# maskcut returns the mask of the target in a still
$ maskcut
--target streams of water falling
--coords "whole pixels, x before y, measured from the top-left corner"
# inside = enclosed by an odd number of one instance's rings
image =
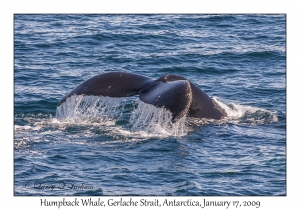
[[[276,115],[270,111],[254,107],[241,105],[233,103],[226,104],[220,101],[218,98],[214,97],[214,99],[226,112],[228,116],[224,119],[219,121],[206,119],[192,119],[185,116],[175,123],[172,122],[172,113],[164,108],[158,108],[152,105],[143,102],[139,100],[136,108],[135,105],[128,121],[128,127],[131,133],[135,133],[142,132],[148,134],[155,134],[161,136],[183,136],[188,134],[192,130],[190,125],[195,126],[199,126],[212,123],[214,124],[235,123],[239,124],[243,123],[254,124],[270,123],[275,122],[278,120]],[[107,124],[108,121],[115,125],[117,121],[126,119],[122,116],[125,109],[125,104],[126,98],[119,98],[92,96],[74,95],[67,99],[66,102],[57,107],[56,116],[58,120],[70,123],[86,123],[88,124],[94,122]]]
[[[119,98],[103,97],[93,96],[73,95],[66,100],[66,102],[57,107],[56,116],[57,119],[73,120],[84,121],[95,121],[93,120],[99,121],[103,120],[120,118],[122,115],[123,106],[124,98]]]
[[[186,117],[181,118],[180,120],[174,123],[172,123],[172,113],[169,111],[163,108],[158,108],[152,105],[147,104],[141,101],[139,101],[138,107],[134,111],[130,119],[130,123],[132,124],[132,130],[135,131],[143,130],[150,133],[156,133],[161,132],[166,133],[164,132],[170,133],[175,136],[182,136],[187,134],[187,129],[185,124],[186,120]]]
[[[116,121],[122,119],[122,111],[124,110],[125,98],[119,98],[91,96],[74,95],[67,99],[66,102],[57,107],[56,118],[62,121],[86,123],[89,122],[103,122],[115,120]],[[172,124],[172,113],[164,108],[158,108],[152,105],[139,101],[137,108],[133,112],[129,120],[129,127],[132,132],[137,132],[141,131],[152,134],[152,133],[164,135],[181,136],[186,135],[188,130],[185,125],[186,117],[181,118],[178,122]]]

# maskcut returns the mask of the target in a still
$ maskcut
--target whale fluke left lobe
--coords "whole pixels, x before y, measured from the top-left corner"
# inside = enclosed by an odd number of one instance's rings
[[[135,74],[128,73],[122,72],[111,72],[95,76],[87,80],[78,86],[64,97],[59,103],[58,106],[65,102],[67,98],[73,95],[90,95],[99,96],[120,97],[125,97],[132,96],[138,94],[141,89],[145,86],[149,84],[153,81],[151,78]]]

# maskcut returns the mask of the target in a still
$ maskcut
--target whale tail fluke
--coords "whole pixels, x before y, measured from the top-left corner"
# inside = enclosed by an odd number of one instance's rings
[[[220,119],[225,116],[220,107],[216,106],[213,100],[209,97],[200,89],[183,77],[175,75],[165,75],[156,80],[151,79],[151,78],[135,74],[122,72],[111,72],[92,77],[78,86],[64,97],[59,103],[58,107],[67,100],[66,99],[74,95],[84,95],[118,97],[116,98],[127,97],[140,94],[139,95],[140,100],[148,104],[154,105],[156,107],[168,109],[172,114],[172,121],[175,122],[186,115],[191,117],[202,118]]]

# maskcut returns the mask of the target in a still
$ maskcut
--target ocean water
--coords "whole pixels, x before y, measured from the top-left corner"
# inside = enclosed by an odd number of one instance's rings
[[[30,15],[15,14],[14,19],[14,195],[19,196],[53,195],[100,196],[112,195],[209,196],[244,196],[257,195],[261,196],[286,195],[286,15],[236,15],[202,15],[198,14],[178,15]],[[184,117],[177,123],[171,123],[169,112],[141,102],[137,96],[122,98],[75,96],[70,98],[57,109],[58,102],[75,87],[91,77],[102,73],[115,71],[135,73],[155,79],[166,74],[174,74],[185,77],[219,103],[227,111],[228,117],[220,121],[205,120],[197,121]]]

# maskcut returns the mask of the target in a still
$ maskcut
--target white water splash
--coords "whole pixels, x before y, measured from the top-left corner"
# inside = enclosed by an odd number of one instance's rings
[[[178,121],[174,123],[172,121],[172,113],[164,108],[158,108],[152,105],[139,101],[138,107],[134,111],[130,119],[131,126],[133,131],[143,131],[149,133],[156,133],[164,135],[168,134],[172,134],[174,136],[181,136],[186,135],[188,130],[185,123],[187,118],[185,116]]]
[[[227,114],[227,116],[223,121],[234,123],[245,123],[256,124],[273,123],[278,121],[276,114],[268,110],[250,106],[241,105],[233,103],[232,102],[227,104],[223,102],[220,101],[217,97],[213,97],[213,99],[217,102],[220,107],[224,109]]]
[[[56,118],[60,120],[66,120],[70,122],[81,122],[79,123],[89,122],[108,123],[108,121],[114,121],[122,117],[122,112],[124,108],[123,106],[124,98],[99,97],[97,96],[84,96],[80,95],[80,96],[75,95],[68,98],[64,103],[57,107],[56,114]]]

